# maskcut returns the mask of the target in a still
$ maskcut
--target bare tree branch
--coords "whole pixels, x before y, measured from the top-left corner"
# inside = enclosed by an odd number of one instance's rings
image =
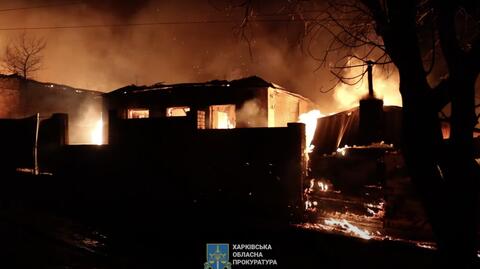
[[[2,65],[7,72],[19,75],[26,79],[30,77],[31,74],[41,69],[41,65],[43,58],[42,52],[46,46],[46,42],[44,38],[29,37],[26,33],[23,33],[18,36],[16,40],[12,42],[6,47]]]

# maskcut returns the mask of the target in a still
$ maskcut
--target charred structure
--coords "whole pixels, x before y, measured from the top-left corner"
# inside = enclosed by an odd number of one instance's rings
[[[53,83],[46,83],[24,78],[16,74],[12,75],[0,75],[0,118],[24,118],[29,117],[38,113],[41,119],[45,119],[56,113],[61,113],[68,114],[69,126],[69,130],[66,137],[66,142],[76,144],[87,144],[91,143],[90,130],[94,124],[101,116],[102,104],[102,93]]]
[[[300,114],[307,112],[315,108],[315,104],[307,98],[286,90],[279,86],[254,76],[242,79],[230,81],[221,81],[217,80],[204,83],[189,83],[168,85],[158,84],[151,86],[128,86],[105,94],[106,108],[112,116],[122,119],[145,118],[154,118],[186,116],[187,112],[194,115],[198,118],[198,129],[219,129],[243,128],[258,127],[286,127],[288,122],[296,122]]]
[[[38,171],[43,175],[49,175],[56,179],[67,179],[70,190],[64,190],[74,197],[73,203],[88,207],[97,218],[103,218],[98,213],[104,210],[112,210],[111,204],[104,204],[105,199],[131,208],[132,212],[141,207],[164,211],[177,218],[175,225],[196,214],[202,214],[214,206],[223,208],[222,218],[235,222],[271,222],[284,225],[303,216],[303,181],[306,173],[305,144],[305,126],[295,122],[299,113],[314,105],[311,101],[254,77],[238,81],[155,86],[150,89],[138,87],[127,87],[104,95],[105,111],[109,110],[109,143],[101,145],[70,145],[66,142],[69,125],[67,114],[57,114],[49,121],[36,118],[1,120],[0,124],[4,124],[11,134],[21,133],[26,135],[2,140],[11,144],[7,151],[19,159],[2,170],[13,176],[19,168],[28,167],[19,172]],[[171,208],[170,204],[177,204],[189,213],[185,216],[175,207]],[[252,109],[246,118],[242,118],[245,107]],[[23,145],[23,150],[14,154],[18,144]],[[268,128],[269,120],[277,128]],[[148,219],[152,217],[147,214],[139,217]],[[255,102],[255,107],[249,107],[249,102]],[[284,109],[291,113],[283,114]]]

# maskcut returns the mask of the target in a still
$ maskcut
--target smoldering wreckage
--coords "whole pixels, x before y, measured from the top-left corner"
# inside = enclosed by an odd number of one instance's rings
[[[217,80],[204,83],[160,84],[149,86],[128,86],[105,94],[66,86],[29,80],[14,75],[0,77],[1,128],[0,137],[4,158],[1,164],[1,173],[6,182],[2,197],[18,202],[5,206],[9,213],[19,209],[35,217],[18,218],[15,223],[28,226],[33,221],[47,236],[70,246],[103,256],[114,255],[108,245],[126,230],[117,227],[139,227],[143,230],[181,231],[179,238],[199,237],[199,228],[204,234],[201,240],[227,240],[231,231],[251,228],[263,231],[263,227],[289,227],[296,230],[347,235],[365,240],[399,242],[428,249],[435,249],[431,229],[405,171],[400,150],[401,107],[383,105],[382,100],[375,98],[372,87],[368,96],[360,100],[358,108],[324,116],[313,101],[257,77],[229,81]],[[46,208],[61,212],[82,224],[72,224],[57,217],[37,217]],[[184,239],[177,239],[171,249],[185,249]],[[166,256],[176,252],[163,249]],[[95,231],[83,227],[92,227],[94,222]]]

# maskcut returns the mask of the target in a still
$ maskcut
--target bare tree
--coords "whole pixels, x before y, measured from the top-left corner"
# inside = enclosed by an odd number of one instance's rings
[[[32,73],[36,72],[41,68],[43,56],[42,53],[46,46],[46,42],[44,38],[39,38],[32,36],[28,36],[25,32],[20,35],[6,47],[3,59],[3,68],[8,72],[17,74],[26,79],[30,77]]]

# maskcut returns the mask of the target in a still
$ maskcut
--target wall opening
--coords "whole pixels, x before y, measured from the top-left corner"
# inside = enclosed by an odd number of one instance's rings
[[[186,106],[182,106],[180,107],[171,107],[167,108],[167,109],[166,113],[167,117],[178,117],[187,116],[187,112],[191,111],[190,110],[190,108]]]
[[[128,109],[128,113],[127,118],[130,119],[134,119],[149,118],[149,110],[147,109]]]
[[[235,128],[236,124],[235,105],[231,104],[227,104],[229,105],[214,105],[210,106],[210,128],[217,129],[230,129]]]
[[[205,111],[199,111],[201,110],[197,111],[197,129],[205,129],[206,127]]]

